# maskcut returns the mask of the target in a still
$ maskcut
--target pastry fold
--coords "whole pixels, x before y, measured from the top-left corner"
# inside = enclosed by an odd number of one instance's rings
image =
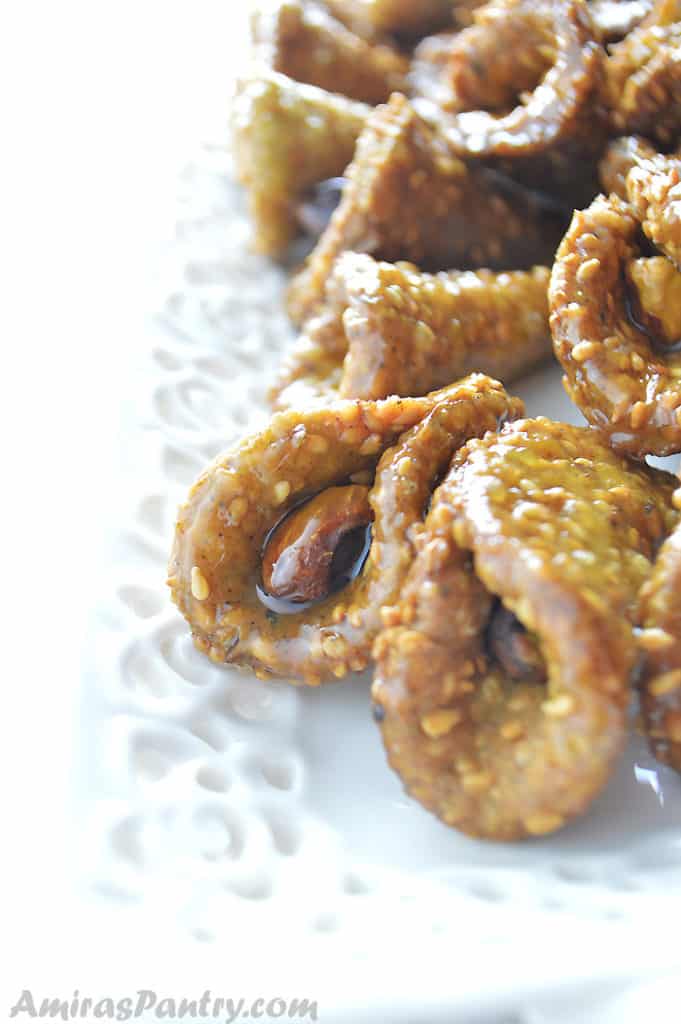
[[[336,259],[345,251],[368,253],[386,261],[407,260],[427,271],[455,268],[526,269],[535,264],[550,263],[566,222],[533,195],[496,174],[480,167],[472,168],[449,153],[436,133],[422,120],[405,97],[396,93],[388,104],[374,110],[358,142],[354,158],[346,173],[348,180],[340,202],[311,256],[290,287],[288,306],[293,321],[300,325],[323,305],[325,285]]]
[[[510,423],[500,433],[472,441],[460,449],[434,497],[423,527],[414,535],[416,555],[397,602],[384,613],[387,626],[374,645],[377,668],[372,692],[388,757],[409,794],[451,826],[478,837],[509,840],[552,832],[586,809],[608,780],[627,736],[631,678],[639,654],[634,625],[638,593],[651,572],[654,555],[674,521],[672,475],[633,465],[615,454],[594,431],[540,419]]]
[[[298,407],[329,400],[334,397],[376,399],[392,395],[422,395],[476,370],[508,383],[551,355],[547,292],[550,271],[542,266],[526,272],[454,271],[423,275],[413,264],[380,262],[367,255],[346,252],[335,264],[326,285],[325,305],[308,323],[283,365],[279,380],[271,395],[275,408]]]
[[[179,512],[168,580],[173,599],[190,624],[196,647],[216,662],[249,665],[262,677],[277,676],[311,685],[365,668],[381,622],[381,606],[396,599],[412,558],[411,529],[422,520],[433,486],[456,450],[470,437],[482,435],[523,412],[521,402],[508,396],[499,383],[479,374],[422,398],[392,398],[379,402],[339,401],[320,409],[276,414],[266,428],[218,458],[199,478]],[[370,534],[364,557],[344,585],[321,597],[318,585],[329,579],[329,543],[343,534],[342,516],[350,514],[355,527],[361,495],[347,486],[367,488]],[[283,582],[302,584],[313,601],[281,600],[265,580],[286,577],[286,561],[301,570]],[[333,497],[343,498],[340,509],[334,510]],[[305,502],[316,514],[306,519]]]
[[[555,353],[565,371],[568,394],[590,422],[601,429],[615,448],[640,458],[650,454],[666,455],[681,451],[681,240],[681,160],[656,154],[645,142],[630,140],[616,143],[603,170],[605,181],[616,190],[607,198],[599,195],[586,210],[577,212],[556,256],[549,293],[550,319]],[[663,255],[650,257],[644,255],[639,242],[641,229]],[[627,202],[615,192],[624,192]]]
[[[235,158],[238,176],[247,191],[251,216],[254,223],[256,249],[268,255],[280,258],[299,231],[295,205],[312,185],[341,174],[352,158],[356,141],[370,112],[369,106],[292,79],[269,69],[266,64],[257,64],[239,81],[233,106],[232,121]]]

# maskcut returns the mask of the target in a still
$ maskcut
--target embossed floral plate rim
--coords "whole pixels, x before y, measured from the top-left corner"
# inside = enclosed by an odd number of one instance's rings
[[[328,959],[344,959],[364,982],[374,1012],[427,1006],[429,1019],[451,1007],[517,1013],[540,993],[623,975],[640,979],[677,962],[673,948],[632,945],[632,936],[649,931],[681,901],[681,827],[668,812],[681,808],[679,781],[653,764],[639,739],[624,759],[619,777],[587,818],[555,837],[517,847],[499,847],[459,838],[404,798],[386,763],[367,710],[366,678],[309,693],[209,665],[191,646],[185,625],[168,603],[163,578],[175,507],[202,466],[222,447],[266,418],[265,389],[291,332],[280,303],[284,274],[249,251],[249,227],[225,147],[209,143],[190,158],[180,181],[177,227],[164,257],[130,377],[119,442],[128,454],[110,514],[110,542],[88,644],[82,721],[89,726],[78,753],[84,813],[80,854],[84,888],[92,898],[125,911],[144,933],[169,928],[180,943],[200,944],[203,962],[216,964],[228,949],[244,974],[255,951],[263,963],[288,965],[289,979],[312,964],[339,1014],[353,1002],[329,970]],[[534,411],[579,421],[561,390],[557,371],[548,369],[518,388]],[[371,986],[370,963],[391,971],[390,991]],[[460,966],[454,974],[444,969],[454,955]],[[631,821],[641,822],[632,842]]]

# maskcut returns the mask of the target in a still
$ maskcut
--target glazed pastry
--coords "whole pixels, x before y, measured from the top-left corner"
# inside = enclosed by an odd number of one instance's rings
[[[487,377],[476,375],[424,398],[390,399],[379,402],[340,401],[314,411],[279,413],[264,430],[217,459],[199,478],[179,514],[168,576],[173,599],[190,623],[196,647],[217,662],[252,666],[260,676],[280,676],[310,685],[366,667],[380,622],[380,607],[396,598],[411,559],[410,528],[422,519],[433,485],[460,444],[522,413],[522,404]]]
[[[660,550],[651,579],[644,585],[641,596],[639,644],[645,654],[643,672],[640,686],[643,717],[652,752],[661,761],[681,772],[681,525],[679,525]],[[681,511],[681,487],[673,497],[674,506]]]
[[[532,196],[483,169],[472,169],[448,153],[436,135],[419,117],[405,97],[395,94],[387,105],[377,108],[371,115],[358,142],[354,160],[347,170],[348,182],[336,211],[303,270],[291,284],[288,306],[293,321],[300,325],[323,305],[326,282],[337,257],[346,251],[368,253],[389,261],[408,260],[427,270],[480,267],[521,269],[551,261],[565,222]]]
[[[369,256],[348,252],[338,259],[326,284],[326,302],[319,314],[308,322],[293,351],[285,361],[273,396],[276,408],[298,408],[335,397],[377,399],[392,395],[422,395],[476,369],[508,382],[551,355],[547,293],[550,270],[539,266],[528,272],[454,271],[433,275],[420,273],[414,265],[381,263]]]
[[[314,0],[273,0],[268,3],[261,3],[252,16],[252,33],[258,57],[278,72],[300,81],[371,104],[386,101],[394,90],[404,91],[409,60],[392,47],[382,44],[372,45],[353,33]]]
[[[607,194],[613,193],[626,202],[628,199],[626,187],[626,179],[630,171],[635,166],[642,160],[648,158],[655,153],[649,143],[638,137],[632,136],[619,138],[610,143],[604,154],[599,166],[600,183],[603,191]]]
[[[414,96],[426,96],[448,112],[481,110],[503,112],[513,108],[522,92],[533,90],[555,60],[555,38],[552,21],[542,10],[542,5],[528,0],[494,0],[477,8],[473,13],[473,24],[458,33],[448,33],[424,39],[415,50],[410,78]]]
[[[370,107],[271,71],[264,65],[257,65],[239,83],[233,109],[234,149],[238,175],[248,192],[250,210],[255,226],[255,244],[259,251],[272,256],[281,256],[299,231],[295,205],[312,185],[342,173],[352,158],[356,140],[370,111]]]
[[[568,393],[589,421],[602,430],[616,449],[641,458],[649,454],[666,455],[681,451],[681,241],[681,160],[656,154],[646,144],[634,140],[618,143],[604,170],[605,179],[617,189],[624,188],[629,203],[614,195],[598,197],[587,210],[576,213],[553,266],[549,296],[554,351],[565,371]],[[637,239],[641,229],[664,256],[643,256]]]
[[[639,133],[667,146],[673,143],[681,136],[681,9],[677,21],[671,24],[644,24],[632,32],[621,42],[614,46],[606,63],[606,92],[613,132],[618,134]]]
[[[408,793],[448,824],[475,837],[504,840],[551,833],[585,810],[606,783],[626,739],[631,675],[638,656],[633,622],[638,592],[651,571],[654,555],[676,517],[670,501],[675,482],[670,474],[635,466],[613,453],[594,431],[536,418],[507,425],[500,433],[469,442],[456,454],[449,472],[435,494],[423,527],[413,535],[417,553],[397,602],[383,613],[386,628],[375,643],[376,673],[372,694],[390,764],[400,775]]]
[[[325,6],[341,21],[361,37],[372,40],[390,34],[408,38],[422,36],[452,22],[454,5],[453,0],[326,0]],[[467,0],[467,6],[471,6],[471,0]]]
[[[454,20],[457,25],[462,28],[468,26],[472,22],[475,11],[486,3],[486,0],[454,0],[454,4],[453,8],[454,14]]]
[[[506,112],[514,107],[524,92],[531,92],[556,60],[556,41],[550,2],[537,3],[526,0],[493,0],[477,7],[472,13],[473,24],[463,32],[442,34],[424,39],[415,50],[410,77],[414,95],[426,96],[449,112],[479,110]],[[652,0],[589,0],[588,9],[595,37],[604,42],[623,39],[651,12]]]
[[[641,227],[649,242],[661,249],[675,267],[681,267],[681,210],[679,206],[679,175],[681,171],[681,154],[669,157],[656,153],[649,143],[637,137],[622,137],[611,144],[601,164],[601,178],[605,191],[614,193],[630,204],[641,223]],[[671,313],[676,303],[672,302]]]
[[[505,48],[503,60],[492,63],[499,71],[490,74],[489,100],[509,102],[515,84],[506,77],[510,74],[520,77],[513,109],[501,115],[478,108],[447,116],[429,96],[413,98],[417,111],[436,126],[455,156],[488,162],[533,188],[543,189],[572,203],[589,200],[594,194],[595,164],[606,137],[606,121],[601,104],[604,53],[596,38],[585,0],[551,0],[537,5],[527,0],[493,0],[493,6],[476,11],[476,27],[466,30],[473,35],[474,48],[485,52],[488,69],[498,35],[515,39],[517,19],[521,18],[528,37],[528,47],[510,56]],[[479,94],[483,88],[482,79],[476,86],[474,69],[469,68],[458,77]],[[520,73],[521,53],[527,62],[527,73]],[[522,93],[534,75],[533,91]]]
[[[639,151],[635,165],[628,174],[626,180],[627,197],[649,241],[663,252],[674,264],[676,268],[681,268],[681,158],[658,155],[643,146]]]

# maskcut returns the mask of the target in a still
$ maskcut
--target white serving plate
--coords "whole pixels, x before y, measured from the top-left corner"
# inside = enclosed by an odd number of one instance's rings
[[[186,625],[169,601],[164,579],[176,508],[203,465],[225,446],[266,419],[265,392],[292,333],[282,308],[283,273],[251,252],[243,197],[233,183],[229,153],[219,141],[189,153],[180,183],[176,229],[159,268],[156,296],[139,322],[140,345],[127,366],[128,393],[119,436],[121,463],[111,507],[108,551],[87,645],[77,768],[81,892],[122,936],[121,958],[141,948],[170,983],[195,982],[228,967],[231,992],[277,994],[293,989],[318,1000],[322,1021],[482,1021],[488,1024],[636,1020],[629,1008],[669,997],[670,983],[625,1000],[629,986],[647,985],[681,965],[681,953],[666,933],[681,911],[681,779],[652,760],[640,738],[633,738],[614,778],[588,814],[553,837],[512,845],[475,842],[447,828],[403,795],[398,778],[389,770],[369,711],[368,676],[311,691],[262,682],[233,668],[217,669],[193,649]],[[528,413],[581,422],[562,390],[558,369],[552,366],[513,388],[527,401]]]

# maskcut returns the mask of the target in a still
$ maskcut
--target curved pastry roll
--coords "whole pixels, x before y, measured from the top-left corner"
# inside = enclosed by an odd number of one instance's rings
[[[389,34],[408,38],[421,36],[445,26],[453,20],[455,4],[450,0],[326,0],[326,5],[335,16],[359,35],[371,40]],[[473,0],[466,0],[466,5],[470,6]]]
[[[442,78],[434,90],[418,62],[415,85],[426,82],[426,95],[412,99],[418,112],[437,127],[455,157],[489,163],[523,183],[574,204],[588,201],[594,194],[596,162],[607,137],[607,125],[602,106],[603,49],[597,39],[585,0],[555,0],[537,4],[530,0],[495,0],[474,13],[475,24],[453,39],[456,60],[452,66],[435,53],[435,80],[438,66],[444,70],[459,113],[449,114],[441,110]],[[502,60],[491,58],[501,38]],[[482,73],[475,74],[478,60]]]
[[[606,91],[613,131],[618,134],[640,133],[664,145],[673,144],[681,134],[681,4],[678,3],[677,20],[670,24],[643,24],[614,46],[606,63]]]
[[[568,393],[590,422],[604,431],[613,447],[638,457],[670,454],[681,450],[681,177],[681,160],[656,154],[646,143],[633,140],[617,143],[603,171],[607,182],[627,195],[627,203],[614,194],[598,197],[587,210],[575,213],[572,224],[559,249],[552,273],[549,297],[554,350],[565,371]],[[637,238],[641,229],[664,255],[644,257]]]
[[[261,3],[252,16],[252,33],[257,55],[276,71],[302,82],[370,104],[385,102],[393,91],[405,89],[408,60],[394,48],[383,43],[371,44],[353,33],[314,0],[272,0],[268,3]]]
[[[555,60],[555,38],[550,17],[546,17],[541,5],[524,0],[492,0],[473,11],[473,24],[459,32],[442,34],[424,39],[415,50],[410,78],[414,95],[431,99],[448,112],[477,111],[506,112],[514,107],[521,93],[533,90]]]
[[[389,761],[402,778],[407,792],[447,823],[473,836],[506,840],[552,832],[583,811],[605,784],[626,738],[631,674],[638,656],[633,624],[639,590],[650,574],[654,553],[675,520],[670,498],[674,485],[671,475],[626,463],[602,442],[595,431],[537,419],[511,423],[498,434],[469,442],[458,452],[414,541],[417,553],[395,606],[383,612],[387,627],[374,644],[377,669],[372,693]]]
[[[422,519],[432,487],[458,447],[471,437],[493,429],[522,412],[522,404],[487,377],[476,375],[423,398],[393,399],[377,402],[341,401],[307,412],[290,411],[277,414],[263,431],[244,440],[238,447],[219,457],[199,478],[179,514],[169,572],[172,598],[190,623],[196,646],[217,662],[252,666],[258,674],[280,676],[311,685],[366,667],[380,622],[380,607],[396,597],[411,559],[410,529]]]

